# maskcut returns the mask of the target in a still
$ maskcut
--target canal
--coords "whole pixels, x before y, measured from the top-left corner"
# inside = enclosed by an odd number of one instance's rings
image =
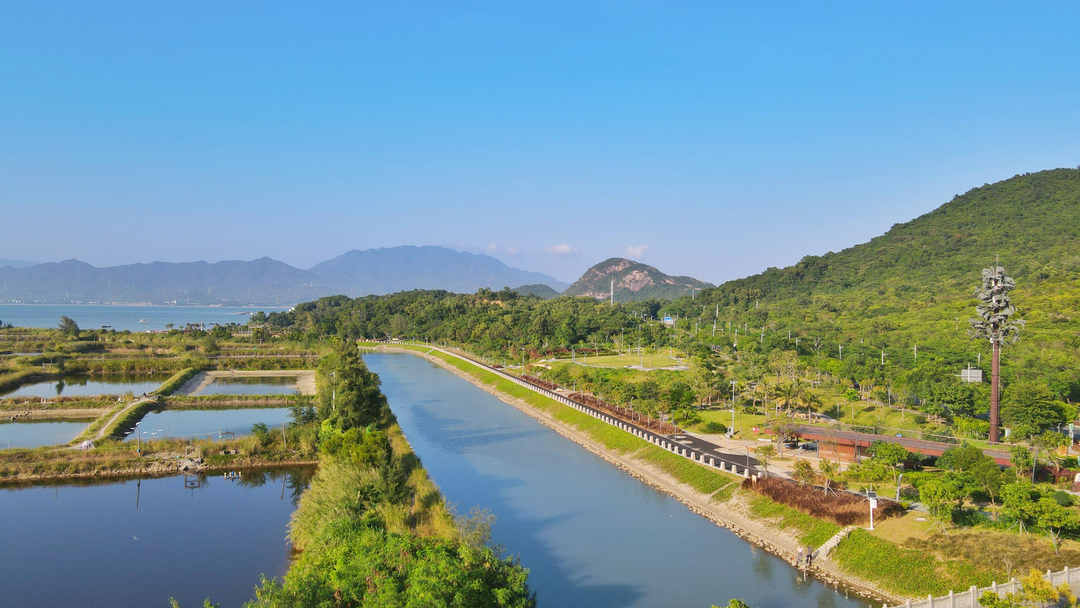
[[[475,506],[488,509],[497,517],[492,538],[531,570],[530,581],[541,607],[633,607],[708,608],[711,604],[724,605],[735,596],[758,608],[788,608],[806,606],[849,608],[868,606],[864,600],[846,597],[814,579],[805,579],[794,567],[691,512],[677,500],[646,485],[493,396],[425,360],[407,354],[371,354],[364,357],[371,370],[381,375],[383,390],[403,430],[427,470],[460,514]]]

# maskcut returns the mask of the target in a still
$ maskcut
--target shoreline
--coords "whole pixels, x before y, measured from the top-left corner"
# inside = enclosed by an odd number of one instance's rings
[[[772,528],[768,522],[756,520],[745,514],[739,513],[726,504],[713,501],[710,495],[700,493],[653,466],[627,455],[612,452],[582,431],[534,408],[527,403],[484,383],[475,377],[426,352],[390,346],[362,347],[369,352],[404,353],[419,356],[452,373],[533,418],[542,424],[646,484],[680,501],[692,511],[796,567],[796,556],[801,543],[786,532]],[[817,559],[811,568],[799,570],[813,575],[839,592],[843,589],[871,600],[900,605],[906,599],[881,589],[874,584],[844,572],[825,557]]]

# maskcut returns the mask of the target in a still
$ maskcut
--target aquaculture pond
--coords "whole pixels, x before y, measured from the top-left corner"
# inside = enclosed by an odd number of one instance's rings
[[[142,441],[165,437],[184,437],[215,438],[230,431],[236,436],[249,435],[255,423],[262,423],[270,427],[278,427],[291,421],[291,409],[276,407],[271,408],[218,409],[206,410],[180,410],[166,409],[159,412],[149,412],[142,420],[139,425]],[[140,432],[133,431],[125,437],[125,441],[135,441]]]
[[[694,513],[672,497],[651,488],[521,412],[449,372],[415,356],[403,354],[374,354],[364,356],[371,369],[377,373],[400,426],[436,483],[461,514],[478,505],[496,515],[492,538],[531,570],[530,581],[541,607],[639,608],[724,606],[730,598],[741,598],[757,608],[830,607],[867,607],[867,601],[839,592]]]
[[[58,380],[45,381],[24,385],[12,391],[0,392],[0,398],[25,397],[33,397],[48,398],[61,396],[72,397],[80,397],[104,395],[122,395],[129,392],[135,395],[152,392],[169,378],[169,373],[152,375],[147,374],[127,375],[70,375]]]
[[[200,395],[291,395],[297,391],[297,378],[293,376],[243,377],[215,378],[213,382],[196,394]]]
[[[45,422],[25,421],[18,422],[0,422],[0,449],[13,448],[31,448],[68,443],[82,432],[90,421],[77,422],[73,421]]]
[[[0,605],[24,608],[50,608],[60,606],[87,608],[112,608],[120,606],[167,607],[170,596],[184,607],[201,607],[205,597],[228,608],[237,608],[250,598],[261,574],[280,577],[288,567],[290,549],[286,538],[288,521],[313,469],[284,469],[267,472],[245,473],[241,479],[169,477],[93,485],[40,486],[0,490],[0,508],[6,524],[0,527]]]

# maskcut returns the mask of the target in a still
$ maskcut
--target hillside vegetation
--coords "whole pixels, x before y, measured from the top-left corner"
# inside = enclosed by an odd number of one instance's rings
[[[1080,400],[1080,383],[1077,379],[1080,339],[1080,170],[1060,169],[1023,175],[975,189],[910,222],[898,225],[869,242],[839,252],[806,257],[796,265],[737,280],[700,293],[695,302],[686,297],[667,306],[667,312],[705,320],[710,325],[718,314],[723,338],[714,342],[730,347],[737,327],[745,337],[738,347],[745,350],[795,349],[794,338],[800,337],[799,354],[839,360],[839,346],[844,344],[845,362],[880,363],[882,349],[888,366],[915,368],[916,344],[920,363],[938,361],[956,375],[966,364],[986,366],[987,343],[972,341],[967,334],[968,320],[974,313],[973,289],[979,284],[981,269],[993,265],[996,258],[1018,282],[1013,298],[1027,324],[1018,344],[1005,346],[1005,380],[1047,380],[1062,399]],[[868,373],[849,369],[852,376]]]

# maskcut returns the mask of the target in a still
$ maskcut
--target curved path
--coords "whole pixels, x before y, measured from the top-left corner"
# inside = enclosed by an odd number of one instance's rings
[[[101,428],[93,438],[95,440],[100,440],[104,438],[106,430],[121,416],[133,408],[146,403],[156,401],[157,397],[156,395],[148,395],[135,400],[113,415]]]

